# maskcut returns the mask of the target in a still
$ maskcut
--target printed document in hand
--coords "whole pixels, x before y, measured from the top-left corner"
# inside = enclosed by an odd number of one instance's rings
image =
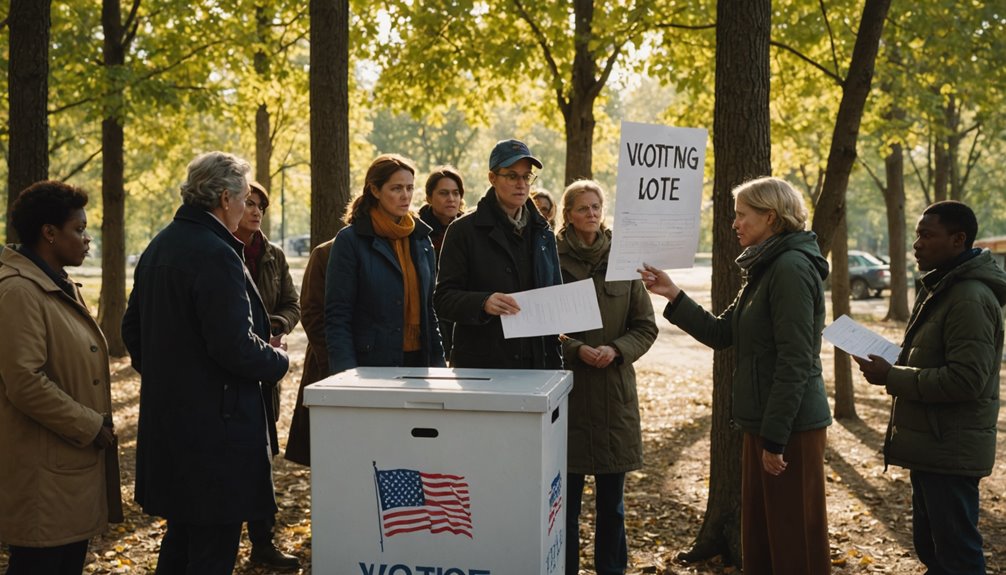
[[[846,315],[842,315],[823,330],[822,336],[836,347],[854,356],[864,359],[869,359],[870,354],[882,357],[891,364],[895,364],[901,351],[899,347],[878,334],[866,328]]]
[[[503,331],[506,339],[578,332],[602,327],[601,317],[592,278],[571,283],[508,294],[516,300],[521,309],[517,314],[501,316]]]

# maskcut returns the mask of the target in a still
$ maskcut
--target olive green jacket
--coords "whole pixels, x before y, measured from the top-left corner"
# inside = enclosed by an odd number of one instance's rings
[[[284,252],[279,248],[271,243],[263,235],[264,247],[258,266],[255,282],[270,318],[270,323],[281,326],[283,333],[290,333],[300,320],[301,312],[298,293],[291,276]]]
[[[771,248],[749,270],[748,278],[734,302],[718,317],[712,315],[682,292],[676,301],[668,304],[664,312],[665,317],[701,342],[718,350],[733,346],[735,351],[731,411],[734,425],[776,444],[786,446],[791,433],[827,427],[832,421],[823,381],[820,356],[821,338],[825,315],[823,281],[828,275],[828,264],[818,250],[815,233],[802,231],[784,234],[780,242]]]
[[[1000,381],[999,376],[1004,336],[1003,307],[1006,303],[1006,274],[996,264],[988,251],[984,251],[945,273],[933,272],[924,277],[906,332],[898,362],[887,375],[886,389],[894,398],[891,419],[885,442],[885,459],[887,463],[914,470],[979,477],[991,474],[995,457]]]
[[[592,278],[600,310],[603,328],[566,335],[562,344],[564,366],[574,372],[574,386],[569,398],[568,449],[568,472],[580,474],[599,474],[620,473],[641,468],[643,463],[639,406],[633,365],[654,343],[658,332],[649,295],[640,280],[605,282],[607,253],[595,269],[573,255],[561,231],[556,244],[564,283]],[[585,364],[578,358],[578,349],[585,344],[594,347],[609,345],[617,349],[621,356],[605,368],[599,369]]]

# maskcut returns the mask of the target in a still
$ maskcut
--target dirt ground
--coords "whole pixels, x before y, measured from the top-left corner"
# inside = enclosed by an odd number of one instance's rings
[[[626,479],[626,504],[631,574],[709,574],[740,573],[738,568],[725,566],[718,560],[689,565],[674,562],[675,555],[688,548],[700,526],[707,495],[712,353],[659,317],[663,304],[654,299],[660,333],[656,345],[636,364],[642,412],[646,466]],[[828,507],[834,574],[874,573],[919,574],[924,571],[914,556],[911,539],[911,490],[907,471],[893,467],[884,473],[881,449],[890,403],[888,396],[856,375],[856,404],[861,420],[837,422],[830,428],[826,461]],[[92,541],[85,573],[153,573],[164,523],[143,514],[132,501],[136,420],[138,414],[139,380],[126,361],[112,362],[114,408],[120,437],[126,521]],[[280,510],[277,543],[302,558],[302,574],[310,573],[310,470],[278,458],[274,474]],[[981,524],[989,573],[1006,573],[1006,491],[1004,415],[1000,418],[999,464],[992,476],[981,481]],[[303,361],[305,338],[298,326],[289,341],[293,368],[283,383],[283,413],[279,428],[284,446]],[[885,300],[854,302],[853,315],[897,342],[904,326],[880,322],[886,308]],[[674,273],[675,280],[702,303],[708,304],[709,268]],[[585,497],[581,537],[584,568],[592,565],[590,494]],[[243,538],[236,574],[267,574],[248,563],[249,543]],[[833,350],[826,343],[823,360],[829,380]],[[0,570],[6,567],[6,552],[0,552]]]

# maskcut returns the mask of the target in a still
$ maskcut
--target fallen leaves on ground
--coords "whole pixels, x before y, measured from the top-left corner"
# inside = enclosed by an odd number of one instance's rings
[[[689,548],[702,522],[709,481],[708,455],[711,414],[711,352],[661,325],[661,335],[653,349],[637,363],[639,397],[643,416],[645,467],[626,476],[626,518],[630,555],[630,574],[682,575],[687,574],[735,574],[741,571],[718,558],[695,564],[678,563],[675,556]],[[907,471],[893,467],[885,473],[880,452],[890,401],[883,390],[868,385],[856,375],[857,406],[861,420],[836,422],[829,430],[826,476],[833,570],[836,574],[888,573],[903,575],[923,573],[911,547],[911,490]],[[153,574],[165,522],[143,514],[132,500],[136,423],[138,412],[139,378],[124,359],[112,361],[115,414],[120,441],[126,521],[91,541],[86,574]],[[302,559],[302,574],[310,573],[311,543],[310,470],[277,457],[274,472],[279,511],[276,540],[280,548]],[[1006,476],[1002,469],[1006,456],[1006,442],[1000,440],[997,472],[981,482],[982,527],[989,573],[1006,572]],[[291,373],[283,383],[283,416],[279,424],[282,444],[286,441],[306,341],[300,328],[289,338],[292,362]],[[592,573],[593,491],[588,479],[580,530],[583,573]],[[250,565],[248,537],[243,536],[235,574],[266,575],[270,570]],[[903,326],[877,323],[873,326],[896,341]],[[6,552],[0,554],[0,568],[6,568]],[[830,356],[823,363],[831,366]]]

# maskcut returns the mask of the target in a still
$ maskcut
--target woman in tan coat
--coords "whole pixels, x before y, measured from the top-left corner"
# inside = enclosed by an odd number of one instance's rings
[[[88,252],[90,239],[84,208],[89,198],[82,190],[59,182],[44,180],[21,192],[11,211],[12,225],[24,243],[0,250],[0,330],[4,335],[4,349],[0,357],[0,463],[0,539],[11,547],[8,575],[81,574],[89,539],[105,530],[109,521],[122,522],[116,438],[111,415],[109,358],[105,338],[87,309],[76,285],[68,277],[63,267],[81,265]]]
[[[562,227],[557,234],[557,247],[564,284],[589,279],[593,281],[604,327],[584,332],[569,334],[563,338],[564,365],[574,373],[574,386],[569,399],[566,574],[573,575],[579,573],[579,519],[585,475],[593,475],[595,479],[596,520],[594,544],[594,564],[597,575],[624,574],[627,566],[627,546],[624,522],[623,490],[626,472],[642,468],[642,443],[638,400],[633,363],[647,351],[656,339],[657,331],[650,298],[640,280],[605,282],[611,237],[603,222],[604,194],[598,183],[582,179],[568,186],[561,201],[563,218]]]

